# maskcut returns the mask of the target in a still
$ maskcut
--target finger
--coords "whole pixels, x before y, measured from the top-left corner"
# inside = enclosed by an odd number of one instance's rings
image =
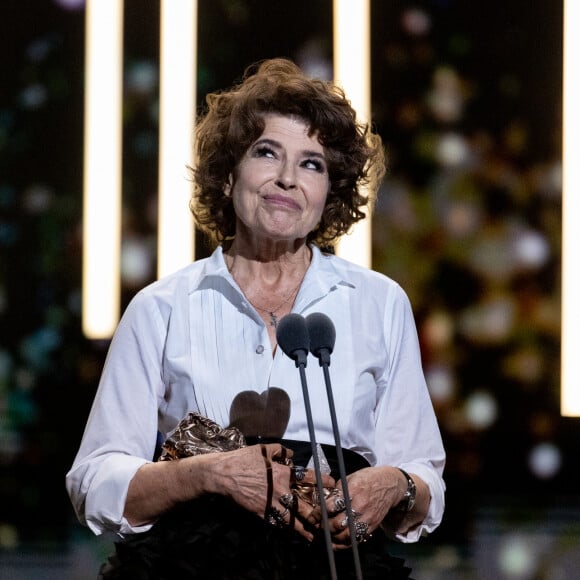
[[[292,489],[279,497],[278,502],[285,510],[287,510],[292,518],[300,520],[303,524],[307,524],[307,518],[312,508],[311,506],[299,498],[296,490]],[[292,521],[290,521],[291,525]]]
[[[292,466],[291,471],[291,479],[293,483],[299,483],[307,485],[316,485],[317,481],[316,474],[314,470],[300,466]],[[334,479],[329,475],[325,474],[321,474],[321,480],[323,487],[330,488],[334,488],[336,483]]]
[[[284,464],[292,465],[291,457],[292,458],[294,454],[292,450],[278,443],[270,443],[268,444],[260,444],[263,453],[273,461]]]
[[[327,512],[330,517],[332,517],[345,511],[347,506],[346,505],[346,500],[342,494],[341,491],[337,489],[333,489],[333,490],[329,492],[326,501]]]
[[[267,489],[266,498],[266,508],[264,514],[264,518],[267,519],[271,516],[271,517],[275,517],[269,513],[272,509],[272,500],[274,487],[273,480],[272,465],[269,453],[269,448],[265,445],[260,445],[260,450],[265,464],[266,470]]]
[[[282,511],[276,507],[272,506],[266,509],[264,518],[268,524],[274,527],[283,528],[287,527],[290,523],[289,509],[287,507]]]
[[[357,520],[355,523],[355,541],[359,544],[364,543],[369,540],[372,536],[370,526],[367,521],[361,520]]]
[[[351,543],[350,532],[348,528],[348,520],[341,516],[336,516],[329,524],[331,532],[331,536],[334,548],[338,550],[341,549],[347,549],[351,547]]]
[[[312,532],[297,516],[297,512],[290,509],[289,508],[279,509],[275,507],[269,507],[265,513],[265,520],[268,524],[280,529],[288,527],[292,528],[309,541],[313,540],[314,536]]]
[[[282,495],[279,499],[279,503],[284,507],[292,511],[296,511],[298,500],[297,495],[292,491]]]
[[[307,477],[308,469],[302,466],[298,465],[293,465],[291,468],[290,479],[291,477],[291,484],[300,483],[304,483]]]
[[[331,534],[342,541],[347,540],[350,542],[350,538],[349,519],[344,512],[334,517],[330,520],[329,525],[331,530]]]
[[[278,444],[276,445],[277,449],[274,449],[272,457],[273,460],[284,465],[291,466],[293,465],[292,459],[293,455],[293,451],[290,449]]]
[[[343,517],[338,524],[338,525],[334,532],[331,531],[333,542],[341,546],[348,546],[352,544],[353,540],[358,544],[368,541],[372,536],[370,525],[365,521],[357,517],[350,520],[346,517]],[[336,525],[335,521],[332,525]],[[351,523],[353,528],[351,531]]]

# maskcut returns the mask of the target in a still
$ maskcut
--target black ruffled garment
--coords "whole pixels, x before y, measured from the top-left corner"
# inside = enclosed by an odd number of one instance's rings
[[[311,544],[291,528],[276,528],[223,496],[209,495],[188,502],[162,516],[148,532],[133,535],[115,544],[116,553],[100,568],[99,580],[330,580],[331,576],[323,532]],[[367,580],[410,580],[410,568],[406,567],[403,559],[388,554],[389,540],[381,529],[377,529],[368,541],[358,545],[359,556],[363,578]],[[356,579],[352,549],[334,551],[338,580]],[[294,465],[306,464],[309,458],[308,444],[282,441],[285,445],[294,449]],[[349,452],[345,457],[348,473],[367,465],[360,456],[352,457]],[[322,446],[333,472],[336,468],[336,454],[332,446]]]
[[[274,528],[259,518],[221,496],[209,496],[194,500],[163,516],[150,531],[132,536],[124,541],[116,543],[116,552],[102,568],[100,578],[108,580],[176,580],[180,579],[229,580],[330,580],[328,557],[323,537],[309,543],[293,530]],[[376,530],[370,541],[358,545],[363,579],[408,580],[410,571],[401,559],[390,556],[387,551],[387,542],[381,530]],[[351,549],[334,552],[338,579],[356,579]]]

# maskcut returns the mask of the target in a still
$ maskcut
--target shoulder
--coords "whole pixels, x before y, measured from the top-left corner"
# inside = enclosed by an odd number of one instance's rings
[[[211,256],[194,262],[170,274],[151,283],[138,291],[132,299],[127,309],[129,311],[133,310],[142,311],[146,310],[158,312],[165,320],[173,310],[179,309],[187,304],[189,296],[198,288],[208,276],[219,276],[224,266],[221,251],[216,250]]]
[[[399,283],[385,274],[352,262],[333,254],[323,252],[317,248],[313,250],[318,256],[318,267],[321,272],[330,272],[340,279],[356,288],[380,291],[384,293],[387,292],[396,295],[406,296],[405,292],[399,284]]]

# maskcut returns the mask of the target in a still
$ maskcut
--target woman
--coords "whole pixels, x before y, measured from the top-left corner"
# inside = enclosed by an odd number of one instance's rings
[[[207,112],[197,126],[192,210],[198,226],[218,244],[212,255],[140,291],[129,305],[113,339],[80,449],[67,478],[67,488],[79,518],[97,534],[111,529],[130,540],[118,545],[119,559],[128,546],[142,544],[141,556],[154,553],[147,563],[149,577],[278,578],[328,578],[328,561],[323,546],[319,506],[296,492],[297,477],[305,474],[292,466],[309,463],[309,435],[300,378],[293,362],[277,346],[276,325],[288,313],[323,312],[334,321],[337,337],[330,369],[342,442],[349,470],[348,489],[353,513],[345,515],[344,500],[337,491],[328,498],[328,526],[342,577],[352,577],[351,542],[358,542],[365,577],[407,577],[408,571],[384,552],[384,533],[403,542],[414,542],[440,525],[444,507],[444,450],[424,379],[413,316],[406,295],[394,281],[323,251],[365,216],[361,209],[374,195],[384,172],[382,143],[357,117],[341,90],[330,83],[308,78],[290,61],[275,58],[250,69],[239,86],[207,96]],[[222,426],[238,427],[250,443],[236,450],[184,457],[174,461],[153,461],[158,433],[165,439],[189,412],[196,412]],[[330,463],[335,463],[333,432],[320,368],[312,363],[306,369],[317,439]],[[341,489],[337,471],[324,476],[324,487]],[[350,538],[349,516],[359,522],[356,538]],[[183,567],[177,576],[166,571],[178,559]],[[310,469],[300,483],[316,481]]]

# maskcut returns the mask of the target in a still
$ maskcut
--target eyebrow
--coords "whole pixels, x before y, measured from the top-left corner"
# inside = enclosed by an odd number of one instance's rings
[[[270,138],[261,138],[254,143],[253,147],[258,146],[263,144],[267,144],[272,146],[278,149],[282,149],[283,148],[282,144],[278,141]],[[322,160],[326,160],[324,154],[320,152],[312,150],[304,150],[300,153],[307,157],[314,157],[319,158]]]

